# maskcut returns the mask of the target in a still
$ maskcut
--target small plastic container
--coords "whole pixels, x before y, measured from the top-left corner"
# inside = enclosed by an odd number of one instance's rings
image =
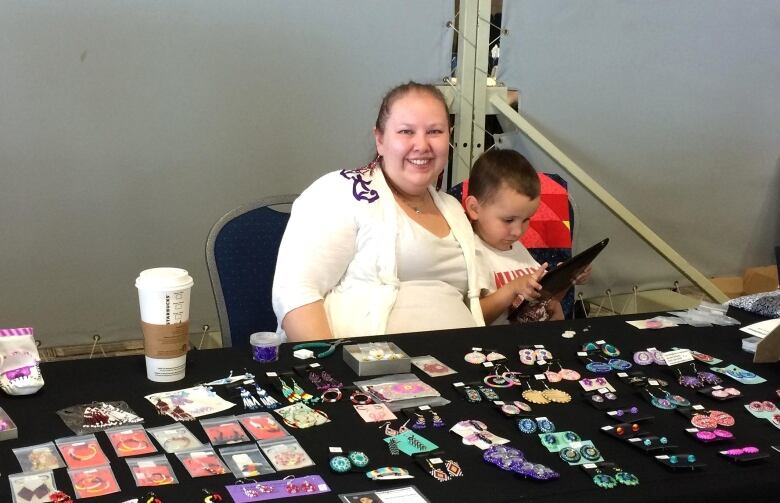
[[[274,332],[258,332],[250,335],[250,342],[252,350],[252,355],[254,360],[259,363],[268,363],[278,361],[279,347],[281,343],[281,337]]]

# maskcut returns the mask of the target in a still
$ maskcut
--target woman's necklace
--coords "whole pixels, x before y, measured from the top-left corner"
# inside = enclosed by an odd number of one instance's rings
[[[414,203],[408,200],[406,196],[400,193],[392,184],[388,183],[388,185],[396,197],[397,199],[401,200],[404,204],[413,209],[416,214],[421,215],[427,200],[426,197],[427,194],[424,194],[421,201],[417,204]]]

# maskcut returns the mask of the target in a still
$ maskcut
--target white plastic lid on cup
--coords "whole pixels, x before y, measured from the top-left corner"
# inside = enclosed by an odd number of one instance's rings
[[[135,282],[135,286],[140,289],[160,291],[171,290],[179,290],[192,287],[194,283],[193,279],[185,269],[168,267],[159,267],[145,270],[141,272]]]
[[[250,344],[252,348],[252,354],[253,358],[256,362],[263,363],[273,362],[277,360],[279,355],[279,346],[282,342],[280,336],[274,332],[258,332],[250,335]]]
[[[281,344],[281,338],[277,333],[273,332],[258,332],[250,335],[250,344],[253,346],[262,347],[277,346]]]

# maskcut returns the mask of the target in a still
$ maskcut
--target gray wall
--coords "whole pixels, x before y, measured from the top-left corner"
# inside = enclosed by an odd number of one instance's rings
[[[108,340],[140,337],[134,279],[141,269],[159,266],[186,267],[195,279],[191,312],[193,325],[219,327],[204,258],[204,242],[211,225],[230,208],[273,194],[299,192],[322,173],[365,163],[372,151],[371,128],[381,96],[392,86],[405,80],[438,81],[448,72],[452,33],[444,25],[452,16],[452,1],[299,1],[117,0],[21,1],[0,1],[0,326],[34,326],[46,345],[90,342],[93,332]]]
[[[504,24],[510,33],[502,39],[499,79],[521,92],[521,113],[595,179],[705,275],[739,275],[746,266],[774,264],[773,247],[780,244],[780,4],[775,0],[663,0],[643,1],[504,0]],[[572,182],[572,192],[579,207],[577,247],[583,248],[608,235],[613,241],[597,263],[594,281],[583,291],[591,295],[610,287],[615,291],[628,291],[633,283],[645,288],[670,285],[681,276],[578,184]],[[527,154],[538,169],[566,174],[524,136],[512,136],[511,144]]]

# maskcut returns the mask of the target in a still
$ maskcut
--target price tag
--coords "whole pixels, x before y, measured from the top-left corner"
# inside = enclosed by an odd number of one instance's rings
[[[685,430],[690,433],[697,433],[699,430],[696,428],[689,428]]]
[[[611,431],[613,428],[613,426],[610,426],[609,425],[602,427],[602,430],[605,431]]]
[[[694,360],[693,356],[690,350],[684,349],[679,349],[681,350],[676,350],[662,353],[664,359],[669,366],[673,366],[682,363]]]
[[[653,386],[658,386],[658,382],[654,379],[649,379],[647,383]]]
[[[266,372],[266,375],[269,377],[277,377],[277,373],[275,372]]]
[[[471,347],[472,351],[482,352],[482,348],[480,347]]]
[[[343,451],[344,450],[340,447],[330,447],[329,450],[332,453],[342,453]]]
[[[608,411],[607,414],[611,416],[613,416],[617,415],[617,411]]]
[[[543,345],[534,345],[533,347],[536,349],[543,349],[546,347]]]
[[[579,351],[581,352],[577,352],[577,356],[586,357],[588,356],[587,352],[585,352]]]
[[[542,365],[547,365],[547,362],[543,359],[539,359],[541,360],[537,360],[536,364],[541,366]]]
[[[544,380],[546,376],[543,374],[536,374],[534,375],[535,379],[540,380]]]
[[[603,340],[599,340],[594,343],[597,345],[602,345],[606,344],[606,341]]]
[[[712,390],[718,390],[723,389],[721,385],[716,385],[711,387]]]
[[[703,410],[705,409],[703,405],[699,404],[695,405],[693,405],[692,408],[696,410]]]
[[[667,455],[659,455],[654,457],[656,457],[656,459],[665,460],[669,459],[669,456]]]
[[[487,368],[491,368],[494,367],[494,366],[493,362],[485,362],[484,361],[483,366]]]
[[[604,387],[603,388],[599,388],[597,391],[601,394],[604,394],[609,392],[609,389]]]
[[[628,374],[624,372],[618,372],[616,375],[621,378],[628,377]]]
[[[457,387],[463,387],[464,385],[464,383],[462,382],[455,382],[454,384],[453,382],[453,387],[459,388]]]
[[[503,401],[498,400],[493,402],[495,406],[496,405],[498,406],[502,406],[506,403]]]
[[[313,363],[308,367],[312,368],[316,368],[320,367],[320,364],[318,363]]]
[[[642,440],[641,438],[637,437],[633,437],[629,439],[627,439],[631,442],[638,442]]]
[[[432,408],[428,405],[424,405],[417,408],[422,411],[427,411],[431,409]]]
[[[592,463],[588,463],[581,465],[586,469],[596,469],[597,467],[597,465]]]
[[[438,458],[430,458],[429,461],[433,464],[439,464],[443,463],[442,459],[437,457]]]

